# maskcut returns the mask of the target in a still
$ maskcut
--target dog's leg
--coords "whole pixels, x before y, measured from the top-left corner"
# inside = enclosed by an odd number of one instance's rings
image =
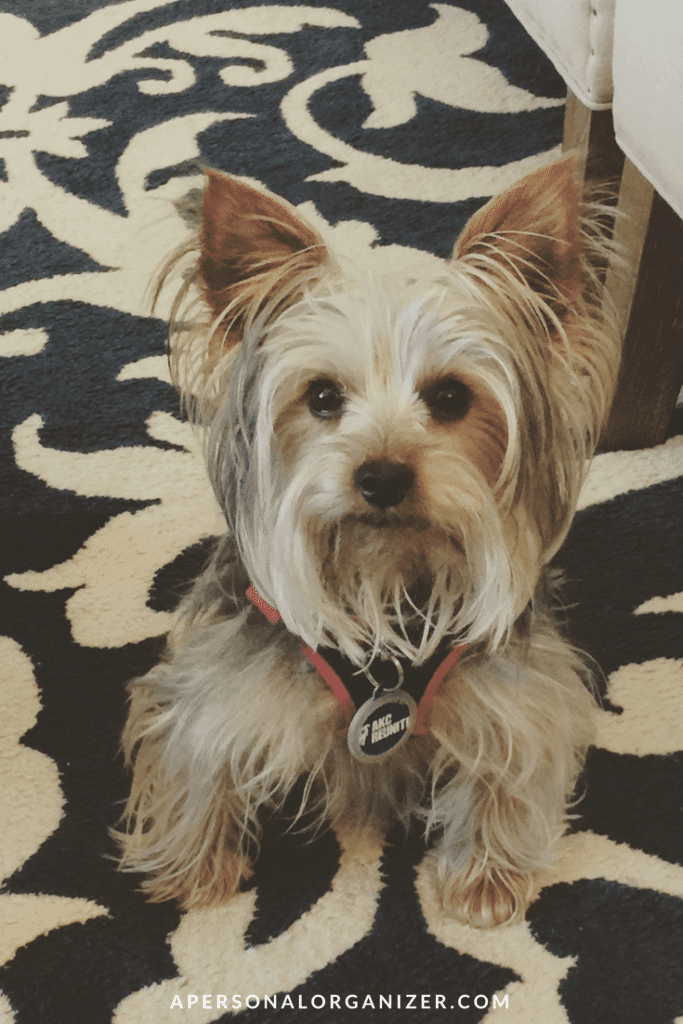
[[[533,895],[535,870],[547,861],[551,837],[542,831],[537,837],[535,856],[530,858],[527,849],[530,834],[524,823],[526,802],[534,799],[531,793],[512,796],[502,785],[489,787],[483,782],[470,794],[472,801],[469,814],[463,819],[458,837],[446,835],[439,848],[439,871],[443,887],[444,904],[453,915],[465,923],[478,927],[490,927],[522,919]],[[559,832],[561,819],[555,824]]]
[[[257,824],[250,818],[249,809],[233,783],[229,766],[222,762],[212,765],[208,748],[203,758],[197,747],[196,722],[176,704],[169,703],[169,690],[175,686],[173,665],[162,665],[132,685],[131,709],[123,740],[127,761],[133,769],[132,787],[125,814],[126,829],[117,836],[122,848],[121,869],[141,872],[148,876],[141,886],[152,901],[176,899],[184,906],[218,903],[232,895],[251,872],[249,839],[257,840]]]
[[[488,658],[479,666],[470,666],[444,690],[441,708],[434,711],[445,725],[435,722],[434,731],[441,744],[434,762],[435,785],[431,824],[443,834],[437,852],[445,902],[455,917],[482,928],[522,919],[533,894],[535,873],[553,861],[553,848],[565,829],[568,804],[592,734],[592,698],[581,680],[577,658],[556,636],[547,634],[530,649],[527,663],[519,665],[501,656]]]
[[[131,708],[123,739],[127,761],[133,769],[132,788],[125,815],[127,829],[118,837],[123,850],[121,868],[147,874],[143,887],[152,900],[178,899],[184,906],[218,904],[231,896],[250,875],[261,837],[264,815],[277,813],[301,776],[319,777],[331,744],[339,708],[331,692],[298,653],[298,645],[290,640],[260,648],[248,642],[239,620],[220,622],[199,630],[169,663],[163,664],[132,685]],[[309,801],[311,785],[305,791]]]

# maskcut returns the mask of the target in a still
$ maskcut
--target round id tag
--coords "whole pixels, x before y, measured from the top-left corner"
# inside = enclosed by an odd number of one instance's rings
[[[412,731],[416,721],[417,707],[413,698],[403,690],[397,688],[389,691],[379,690],[358,709],[349,726],[347,740],[349,749],[353,756],[364,762],[377,761],[402,746]]]

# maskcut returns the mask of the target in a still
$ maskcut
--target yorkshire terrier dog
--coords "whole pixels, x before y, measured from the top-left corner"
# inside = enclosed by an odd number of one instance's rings
[[[144,887],[155,900],[178,898],[184,906],[213,904],[230,896],[250,874],[265,822],[295,800],[294,821],[309,824],[421,822],[435,850],[446,908],[470,925],[489,926],[521,918],[534,892],[534,873],[551,863],[593,730],[587,665],[554,626],[550,562],[568,533],[582,481],[610,403],[618,364],[618,341],[605,310],[594,259],[602,243],[581,202],[571,156],[529,175],[476,212],[435,274],[382,275],[347,267],[288,203],[218,171],[208,170],[200,232],[172,263],[177,271],[188,261],[172,321],[170,364],[187,410],[203,430],[209,475],[229,528],[181,607],[165,661],[134,684],[123,745],[134,774],[122,840],[122,867],[148,874]]]

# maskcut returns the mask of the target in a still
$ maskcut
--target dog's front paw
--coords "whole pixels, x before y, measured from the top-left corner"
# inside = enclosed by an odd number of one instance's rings
[[[476,873],[471,871],[462,876],[447,879],[444,889],[444,903],[451,914],[464,923],[481,928],[487,928],[522,920],[533,895],[533,880],[527,875],[511,869],[488,866]]]
[[[185,911],[192,908],[207,908],[224,904],[239,891],[243,882],[249,879],[252,873],[250,865],[243,860],[226,855],[220,865],[210,862],[191,865],[184,871],[167,875],[163,872],[153,874],[142,883],[142,888],[150,902],[163,902],[174,899]]]

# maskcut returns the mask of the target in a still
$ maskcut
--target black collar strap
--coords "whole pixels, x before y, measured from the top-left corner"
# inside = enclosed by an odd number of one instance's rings
[[[375,659],[368,668],[368,674],[361,672],[342,654],[334,648],[323,648],[317,651],[308,646],[302,646],[302,653],[323,678],[344,710],[348,721],[377,689],[388,692],[399,687],[413,698],[418,707],[413,733],[423,734],[429,731],[433,700],[442,682],[464,653],[468,645],[463,644],[452,647],[440,647],[430,659],[421,665],[414,666],[406,659],[385,660]],[[280,621],[280,613],[260,595],[252,584],[246,591],[247,598],[274,624]]]

